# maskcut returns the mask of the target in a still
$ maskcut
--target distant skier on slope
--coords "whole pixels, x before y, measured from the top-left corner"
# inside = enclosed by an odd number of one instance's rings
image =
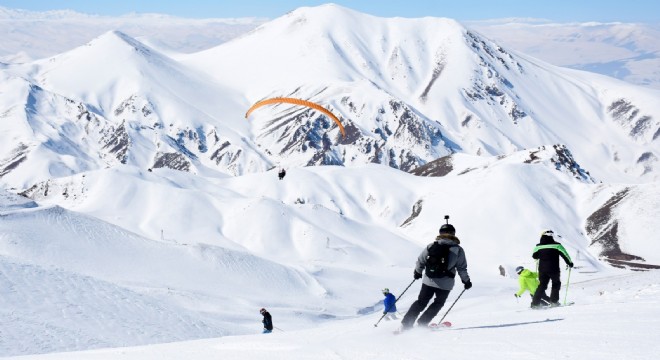
[[[388,288],[383,288],[382,292],[385,297],[383,301],[384,305],[384,309],[383,314],[385,320],[395,320],[397,319],[396,315],[397,309],[395,304],[396,300],[395,296],[391,293]]]
[[[550,306],[559,306],[559,293],[561,286],[560,276],[559,257],[563,258],[569,268],[572,268],[574,265],[566,249],[559,243],[554,240],[554,234],[552,230],[543,231],[539,244],[534,248],[532,256],[534,259],[538,259],[539,284],[534,295],[531,306],[532,308],[536,308],[540,307],[541,300],[547,288],[550,281],[552,281],[552,286],[550,296]]]
[[[524,292],[529,291],[532,299],[538,287],[539,283],[538,277],[538,273],[532,271],[524,268],[523,266],[519,266],[516,268],[516,272],[519,276],[519,284],[520,288],[519,291],[514,294],[519,299]],[[544,292],[541,296],[541,301],[545,303],[545,305],[549,305],[550,301],[549,297]]]
[[[264,328],[262,332],[262,333],[266,334],[267,333],[271,333],[273,330],[273,325],[272,318],[269,312],[264,308],[262,308],[261,310],[260,308],[260,312],[263,316],[263,320],[262,321]]]
[[[445,216],[447,223],[441,226],[435,241],[427,246],[418,257],[414,274],[415,279],[423,278],[422,285],[417,299],[403,317],[401,331],[411,329],[421,311],[425,309],[431,298],[435,295],[435,299],[417,321],[418,326],[427,327],[431,321],[441,309],[454,285],[457,271],[466,290],[473,287],[467,271],[467,263],[464,249],[459,245],[460,241],[455,235],[455,228],[448,221],[449,217]],[[426,269],[425,274],[421,273]]]
[[[286,172],[284,168],[281,168],[278,173],[278,176],[279,180],[283,180],[284,176],[285,178]]]

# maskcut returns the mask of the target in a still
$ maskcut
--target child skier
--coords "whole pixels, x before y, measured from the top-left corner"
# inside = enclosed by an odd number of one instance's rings
[[[522,266],[518,266],[516,269],[516,272],[519,276],[519,284],[520,288],[518,292],[513,295],[517,297],[515,298],[520,298],[522,294],[529,290],[532,299],[538,287],[539,283],[538,277],[538,273],[530,271]],[[541,296],[542,303],[548,306],[549,302],[549,298],[544,292]]]
[[[384,305],[384,309],[383,314],[385,320],[397,320],[396,314],[397,310],[395,304],[396,300],[395,296],[391,293],[387,287],[381,291],[385,297],[383,301]]]
[[[262,332],[263,333],[265,334],[270,333],[273,331],[273,325],[272,318],[269,312],[264,308],[260,309],[260,312],[263,317],[262,323],[263,323],[264,328]]]

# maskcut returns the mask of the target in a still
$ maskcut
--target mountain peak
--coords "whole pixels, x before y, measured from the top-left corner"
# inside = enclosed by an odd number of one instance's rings
[[[326,18],[331,19],[338,17],[351,16],[362,16],[373,17],[373,16],[339,5],[335,3],[328,3],[317,6],[301,7],[296,9],[285,15],[285,17],[290,16],[301,16],[299,15],[316,17],[318,16]]]
[[[47,59],[40,60],[35,62],[41,69],[40,83],[46,88],[70,89],[63,94],[75,98],[86,98],[89,93],[101,93],[110,89],[121,93],[121,98],[125,99],[145,86],[150,86],[151,82],[175,74],[180,74],[180,67],[173,60],[121,31],[114,30],[103,34],[84,45]]]
[[[107,50],[121,51],[132,50],[137,51],[143,54],[152,54],[156,51],[132,37],[118,30],[113,30],[105,33],[94,39],[84,46],[101,48],[107,47]]]

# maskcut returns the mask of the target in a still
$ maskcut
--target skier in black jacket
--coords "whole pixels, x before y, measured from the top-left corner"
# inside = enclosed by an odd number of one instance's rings
[[[552,281],[550,300],[550,306],[559,306],[559,292],[561,287],[560,274],[559,257],[561,256],[569,268],[572,268],[574,264],[565,248],[559,243],[554,240],[554,234],[552,230],[547,230],[542,235],[539,242],[534,249],[532,257],[538,260],[539,285],[536,290],[531,304],[532,308],[536,308],[540,307],[541,300],[548,286],[550,281]]]
[[[273,327],[272,318],[270,314],[266,309],[262,308],[260,312],[263,316],[263,318],[262,322],[264,326],[263,332],[261,333],[271,333],[273,329]]]

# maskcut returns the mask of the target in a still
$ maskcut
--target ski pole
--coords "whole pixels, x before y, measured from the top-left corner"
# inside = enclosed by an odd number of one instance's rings
[[[564,304],[562,305],[566,305],[566,302],[568,290],[570,282],[570,277],[572,268],[570,267],[569,267],[567,280],[565,296],[564,300]]]
[[[405,289],[395,300],[394,304],[392,305],[396,304],[396,303],[417,279],[413,279],[413,280]],[[384,313],[375,325],[374,323],[374,327],[377,327],[378,323],[387,315],[387,310],[389,310],[389,308],[387,309],[385,309],[385,315]]]
[[[463,290],[459,295],[454,302],[443,316],[438,323],[438,324],[442,323],[442,322],[446,316],[456,303],[458,300],[462,295],[465,291],[467,289],[463,289]]]
[[[285,331],[277,327],[273,326],[274,328],[283,332],[285,332]]]

